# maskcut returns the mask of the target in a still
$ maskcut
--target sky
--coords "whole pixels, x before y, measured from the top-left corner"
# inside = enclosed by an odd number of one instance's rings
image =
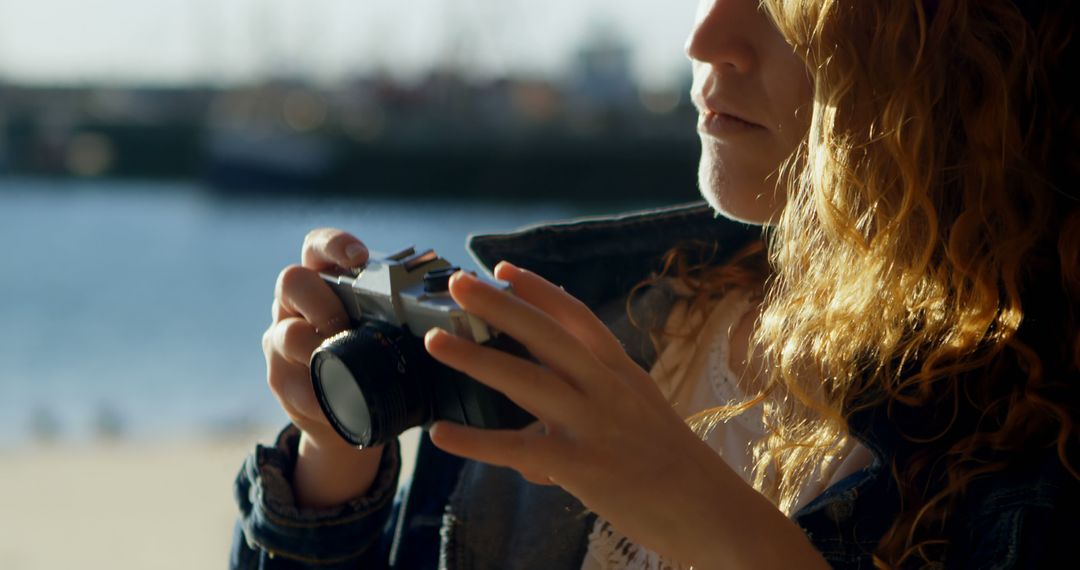
[[[101,83],[174,84],[191,82],[240,83],[272,75],[291,75],[326,82],[379,69],[404,77],[414,76],[438,62],[457,62],[478,75],[500,75],[512,72],[557,74],[563,71],[584,40],[605,31],[622,36],[632,49],[635,75],[646,85],[663,86],[677,84],[690,69],[681,49],[694,16],[694,0],[0,0],[0,80],[28,83],[61,84]]]

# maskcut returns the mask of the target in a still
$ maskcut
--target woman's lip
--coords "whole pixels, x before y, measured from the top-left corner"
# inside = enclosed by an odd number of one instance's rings
[[[738,134],[761,131],[765,131],[764,126],[749,122],[734,116],[723,113],[708,111],[700,115],[699,126],[699,130],[718,138],[722,138],[733,135]]]

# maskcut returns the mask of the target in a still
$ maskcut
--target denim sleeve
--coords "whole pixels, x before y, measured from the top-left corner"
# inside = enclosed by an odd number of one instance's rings
[[[344,568],[382,569],[387,567],[387,546],[384,539],[384,530],[392,514],[394,496],[400,469],[400,450],[396,440],[386,445],[375,481],[367,494],[342,505],[326,509],[299,508],[294,501],[291,478],[301,432],[292,424],[281,432],[273,447],[258,445],[255,452],[247,457],[235,481],[234,494],[241,513],[234,531],[230,568],[236,570],[288,570],[306,568],[326,570]]]
[[[1075,560],[1076,541],[1080,533],[1076,509],[1079,505],[1073,504],[1058,507],[1030,506],[1017,507],[1001,513],[992,521],[984,520],[978,536],[968,544],[969,548],[958,552],[949,567],[998,569],[1047,568],[1061,567],[1064,561]],[[1068,512],[1067,517],[1059,508]]]
[[[965,568],[1011,569],[1030,568],[1056,568],[1075,563],[1077,541],[1080,536],[1080,484],[1057,468],[1058,473],[1021,485],[1010,485],[979,496],[980,507],[970,521],[967,537],[958,541],[960,546],[948,567]]]

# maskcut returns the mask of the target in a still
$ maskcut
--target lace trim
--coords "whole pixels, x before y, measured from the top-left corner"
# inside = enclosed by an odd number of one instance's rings
[[[752,307],[750,291],[732,294],[740,294],[731,307],[726,309],[721,329],[725,333],[716,335],[709,354],[706,375],[719,405],[742,401],[745,396],[744,391],[739,387],[737,378],[730,366],[730,335],[732,330]],[[753,408],[729,420],[737,422],[745,429],[760,433],[763,429],[760,411]]]

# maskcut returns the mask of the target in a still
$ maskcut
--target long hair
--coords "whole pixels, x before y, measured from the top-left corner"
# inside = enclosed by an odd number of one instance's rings
[[[761,5],[807,66],[814,86],[812,122],[804,142],[779,171],[788,199],[776,225],[766,231],[770,270],[763,311],[750,344],[770,366],[765,383],[767,437],[756,446],[755,486],[789,512],[801,488],[846,440],[852,415],[866,409],[884,410],[914,451],[892,468],[903,506],[879,545],[875,562],[886,567],[939,558],[946,549],[950,513],[972,481],[1021,461],[1027,450],[1052,447],[1071,474],[1080,477],[1069,455],[1079,441],[1077,394],[1080,389],[1080,191],[1078,94],[1064,75],[1080,67],[1073,37],[1077,11],[1067,4],[981,0],[869,1],[864,0],[763,0]],[[674,276],[693,277],[697,297],[716,296],[707,267]],[[913,413],[939,422],[902,422]]]

